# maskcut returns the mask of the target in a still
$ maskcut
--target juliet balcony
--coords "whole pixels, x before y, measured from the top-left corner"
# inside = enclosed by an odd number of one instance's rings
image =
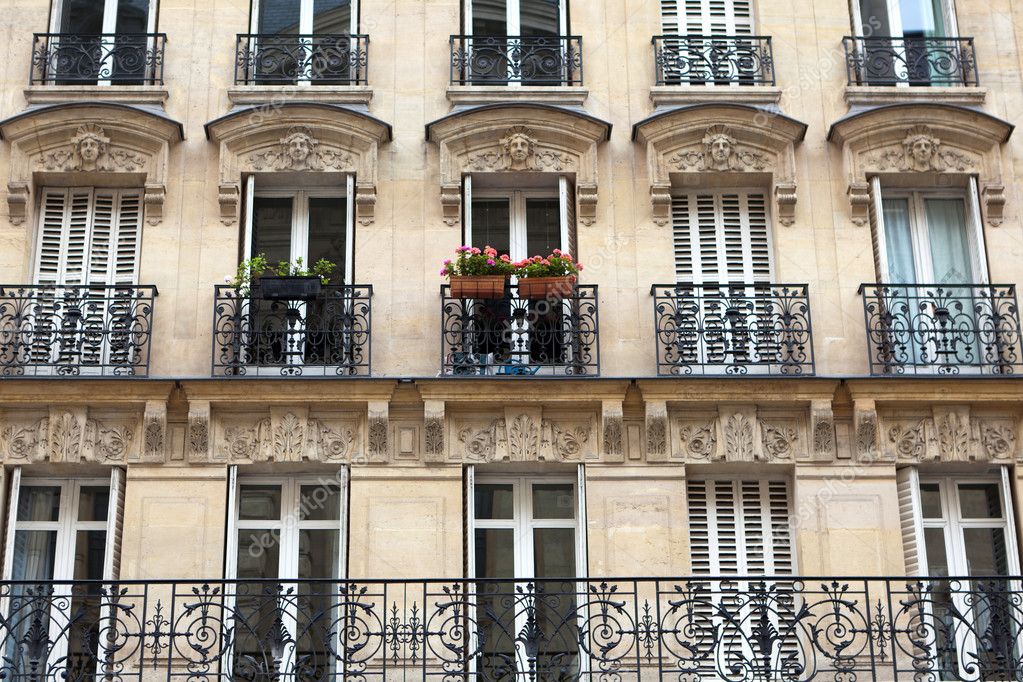
[[[235,85],[367,85],[369,35],[354,34],[238,34],[237,39],[235,69]]]
[[[224,285],[215,287],[212,362],[212,375],[229,377],[290,376],[369,376],[371,372],[371,309],[372,285],[320,285],[317,277],[312,287],[293,291],[270,287],[269,278],[263,278],[246,290]]]
[[[849,85],[876,86],[975,86],[979,84],[973,37],[915,37],[859,36],[843,38]]]
[[[965,682],[1021,679],[1020,640],[1023,610],[1017,577],[689,577],[677,578],[451,579],[371,581],[316,580],[52,582],[8,582],[0,584],[4,618],[0,621],[1,675],[16,682],[110,680],[126,682],[158,679],[246,681],[297,680],[464,680],[493,681],[618,680],[624,682],[676,680],[724,680],[732,682],[942,680]]]
[[[598,376],[600,371],[598,333],[598,286],[574,284],[562,297],[532,300],[519,297],[519,285],[509,284],[504,298],[488,299],[459,298],[452,296],[450,285],[441,285],[441,374],[457,376],[558,376],[589,377]]]
[[[978,284],[862,284],[860,290],[863,300],[870,368],[871,374],[880,376],[913,374],[918,375],[982,374],[1007,375],[1018,373],[1023,367],[1020,350],[1021,330],[1016,292],[1014,285]]]
[[[452,35],[450,39],[450,85],[475,85],[582,86],[583,80],[582,38],[578,36],[498,36]]]
[[[693,35],[663,35],[653,37],[655,76],[655,85],[776,85],[771,40],[770,36],[715,36]]]
[[[163,74],[166,34],[160,33],[138,34],[104,34],[34,33],[30,77],[30,85],[163,85]]]
[[[27,285],[0,285],[0,376],[11,377],[143,377],[148,375],[154,299],[158,293],[155,286],[117,285],[111,286]]]
[[[813,375],[815,371],[811,320],[807,284],[702,284],[680,283],[650,287],[654,305],[655,338],[658,374],[672,376],[705,375]]]

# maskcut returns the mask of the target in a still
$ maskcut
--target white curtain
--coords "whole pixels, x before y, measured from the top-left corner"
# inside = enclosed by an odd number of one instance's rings
[[[882,203],[883,209],[883,219],[888,267],[888,282],[896,284],[907,284],[917,282],[917,275],[914,263],[913,246],[909,215],[909,200],[905,198],[885,198]]]
[[[935,283],[956,284],[968,283],[974,281],[971,263],[971,253],[967,230],[967,224],[964,201],[957,198],[925,199],[925,211],[929,234],[930,250]]]

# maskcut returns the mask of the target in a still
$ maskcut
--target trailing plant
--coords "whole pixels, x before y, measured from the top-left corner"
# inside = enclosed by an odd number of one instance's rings
[[[583,270],[583,265],[574,261],[571,255],[555,248],[549,256],[536,256],[514,263],[516,270],[515,274],[521,278],[556,277],[572,276],[576,275]]]
[[[488,245],[481,249],[465,245],[457,247],[455,259],[446,259],[439,275],[447,277],[460,276],[508,276],[516,274],[516,270],[508,254],[498,254],[497,250]]]
[[[235,277],[230,283],[235,287],[241,290],[248,290],[253,281],[264,275],[287,277],[303,277],[318,276],[324,285],[329,283],[330,277],[337,268],[337,263],[322,258],[315,262],[311,268],[305,268],[304,258],[298,257],[293,262],[287,261],[280,261],[276,264],[272,264],[263,253],[241,262],[238,266]]]

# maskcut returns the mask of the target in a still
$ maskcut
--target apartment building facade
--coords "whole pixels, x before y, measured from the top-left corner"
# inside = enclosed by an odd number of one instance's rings
[[[1003,679],[1019,677],[1022,617],[1018,597],[1023,391],[1017,285],[1023,278],[1023,243],[1014,122],[1023,100],[1019,7],[968,0],[799,0],[389,0],[18,0],[0,21],[7,57],[0,66],[0,411],[4,544],[0,596],[1,669],[13,678],[450,679]],[[513,277],[498,296],[458,295],[437,271],[461,244],[523,258],[564,250],[586,265],[569,291],[535,301]],[[263,253],[272,261],[328,259],[338,266],[311,291],[272,292],[270,281],[233,282],[239,263]]]

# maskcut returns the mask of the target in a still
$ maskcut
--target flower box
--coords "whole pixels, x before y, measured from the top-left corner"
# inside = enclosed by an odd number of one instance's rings
[[[470,299],[499,299],[504,297],[506,287],[507,277],[503,275],[475,275],[471,276],[450,276],[450,295],[455,298]]]
[[[284,300],[314,300],[321,294],[322,282],[319,276],[264,276],[258,278],[257,286],[259,297],[265,300],[279,301]]]
[[[572,294],[577,279],[575,275],[553,277],[523,277],[518,280],[518,293],[520,298],[532,300],[561,299]]]

